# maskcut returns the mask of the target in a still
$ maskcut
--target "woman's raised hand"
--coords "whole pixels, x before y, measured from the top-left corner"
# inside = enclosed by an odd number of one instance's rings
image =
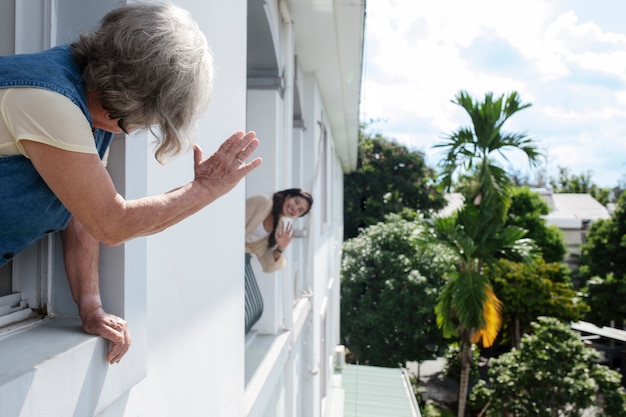
[[[275,232],[275,240],[277,245],[280,250],[284,250],[290,243],[292,239],[293,235],[293,224],[289,221],[287,222],[281,219],[279,224]]]
[[[194,181],[209,190],[212,201],[229,192],[239,181],[262,163],[262,158],[258,157],[249,162],[247,160],[258,146],[259,142],[254,131],[246,133],[238,131],[225,141],[211,157],[205,159],[202,150],[198,145],[194,145]]]

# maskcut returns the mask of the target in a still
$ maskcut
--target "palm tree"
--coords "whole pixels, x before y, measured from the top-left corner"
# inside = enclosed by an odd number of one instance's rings
[[[506,160],[504,152],[507,148],[520,150],[525,153],[529,161],[534,165],[539,154],[531,139],[521,133],[507,133],[502,131],[502,126],[515,113],[530,106],[521,102],[516,92],[494,99],[493,93],[487,93],[483,102],[475,102],[466,91],[460,91],[453,102],[463,107],[470,116],[472,123],[471,127],[463,127],[450,135],[446,142],[437,146],[448,151],[442,162],[441,184],[449,191],[457,173],[471,173],[471,179],[464,191],[466,203],[457,214],[447,218],[435,219],[433,223],[435,238],[452,249],[457,258],[457,270],[450,277],[440,297],[436,310],[438,323],[446,336],[457,335],[461,342],[459,357],[461,364],[461,375],[459,383],[459,396],[458,417],[464,417],[472,358],[470,344],[482,341],[483,346],[490,346],[497,335],[501,322],[500,309],[501,304],[491,288],[490,277],[500,269],[499,259],[506,258],[530,263],[535,252],[532,242],[524,238],[525,231],[514,226],[504,227],[505,219],[510,200],[511,179],[493,158],[495,152]]]
[[[459,360],[461,364],[458,417],[464,416],[466,400],[469,388],[469,380],[472,361],[471,345],[480,342],[485,347],[491,346],[495,340],[501,326],[501,303],[493,291],[491,285],[491,277],[504,267],[499,261],[503,258],[523,262],[531,262],[536,252],[532,241],[524,238],[526,231],[516,226],[503,226],[493,220],[493,215],[483,215],[482,207],[467,203],[456,215],[444,218],[438,218],[433,221],[434,240],[448,247],[457,260],[457,269],[448,278],[436,305],[437,323],[442,330],[444,337],[458,336],[460,340]]]

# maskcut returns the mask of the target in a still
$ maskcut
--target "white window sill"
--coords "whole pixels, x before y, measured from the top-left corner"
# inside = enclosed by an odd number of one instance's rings
[[[280,331],[274,334],[259,334],[255,331],[249,332],[246,336],[245,359],[245,374],[244,415],[249,416],[262,415],[261,411],[265,409],[271,400],[276,383],[282,376],[293,344],[300,336],[311,312],[312,307],[309,298],[301,298],[296,303],[293,310],[293,329]]]
[[[277,382],[282,376],[284,367],[289,354],[289,344],[291,333],[290,331],[282,331],[273,335],[257,335],[251,345],[246,349],[245,358],[245,376],[244,415],[262,415],[251,410],[264,410],[271,398],[271,395]]]
[[[119,364],[111,365],[106,362],[105,355],[108,345],[103,338],[86,334],[82,329],[80,320],[75,318],[55,318],[42,320],[29,326],[23,330],[0,337],[0,415],[5,416],[53,416],[96,415],[123,395],[146,376],[146,365],[145,344],[139,338]]]

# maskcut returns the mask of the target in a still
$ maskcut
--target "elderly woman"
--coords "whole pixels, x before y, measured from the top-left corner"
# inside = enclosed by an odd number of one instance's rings
[[[200,148],[194,144],[194,180],[168,193],[127,201],[116,191],[102,161],[114,134],[149,128],[157,138],[156,159],[161,162],[168,156],[177,154],[192,145],[191,132],[195,122],[207,108],[213,79],[212,59],[206,39],[189,13],[174,5],[138,4],[113,10],[104,17],[98,31],[82,34],[75,43],[35,54],[0,57],[0,213],[0,266],[51,231],[61,231],[68,280],[86,332],[103,336],[112,342],[106,360],[117,363],[131,345],[126,321],[103,311],[98,286],[98,264],[99,242],[116,245],[135,237],[153,234],[175,224],[198,211],[226,193],[262,162],[259,158],[245,163],[259,143],[254,133],[235,132],[210,158],[205,159]]]
[[[246,253],[253,253],[258,259],[264,272],[273,272],[284,268],[285,262],[282,253],[290,243],[293,236],[292,219],[306,215],[311,209],[313,202],[311,194],[299,188],[293,188],[274,193],[271,199],[262,195],[250,197],[246,201],[246,242],[245,249]]]

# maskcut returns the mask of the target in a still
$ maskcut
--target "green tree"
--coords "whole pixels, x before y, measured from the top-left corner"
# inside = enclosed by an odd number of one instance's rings
[[[587,296],[587,302],[591,308],[585,319],[599,325],[615,325],[619,326],[626,321],[626,307],[623,300],[626,295],[626,245],[626,193],[622,193],[619,199],[615,210],[612,214],[610,219],[594,221],[586,234],[586,240],[581,247],[580,272],[586,282],[583,289]]]
[[[488,372],[488,382],[480,381],[472,390],[472,399],[480,407],[487,406],[486,417],[556,417],[581,416],[584,410],[593,406],[599,408],[603,415],[614,417],[626,417],[626,393],[621,385],[621,377],[619,373],[597,363],[599,355],[596,351],[586,348],[576,333],[565,324],[552,317],[540,317],[537,321],[532,323],[533,333],[524,336],[519,349],[515,349],[491,361]]]
[[[427,214],[431,210],[439,210],[445,206],[445,200],[435,183],[435,171],[427,166],[422,153],[409,150],[405,147],[385,138],[380,134],[373,135],[365,131],[365,127],[362,124],[359,135],[358,161],[356,170],[344,175],[344,240],[357,236],[360,229],[383,221],[386,214],[400,212],[405,208],[422,211]]]
[[[527,237],[533,240],[541,251],[543,259],[548,263],[555,262],[562,262],[567,250],[564,240],[563,234],[558,227],[552,225],[548,226],[543,216],[547,215],[550,211],[548,205],[541,197],[539,193],[531,191],[528,187],[515,187],[512,189],[511,202],[508,212],[506,224],[520,227],[528,231]]]
[[[626,194],[622,194],[615,209],[610,219],[593,221],[585,237],[585,241],[581,247],[580,268],[583,275],[587,277],[599,276],[604,278],[610,274],[614,275],[615,279],[621,280],[626,279],[626,238]]]
[[[626,303],[623,302],[626,300],[626,282],[624,278],[616,278],[613,274],[609,274],[606,278],[594,277],[588,281],[584,290],[587,296],[586,301],[590,308],[584,319],[600,326],[622,327],[626,322]]]
[[[522,335],[530,331],[530,324],[542,315],[552,316],[561,320],[570,322],[582,319],[589,308],[574,289],[571,279],[571,273],[565,264],[557,262],[547,263],[542,260],[530,265],[503,260],[502,262],[507,265],[503,274],[496,276],[493,281],[494,291],[504,305],[502,310],[504,334],[502,338],[510,340],[512,347],[518,347]]]
[[[541,252],[543,259],[547,262],[562,262],[567,250],[563,233],[559,228],[553,225],[547,225],[544,216],[550,212],[548,205],[538,192],[534,192],[526,186],[515,186],[510,189],[510,200],[505,224],[519,227],[527,231],[527,237],[533,240]],[[476,189],[476,180],[474,176],[464,175],[456,186],[456,191],[463,193],[466,199],[471,199],[471,192]]]
[[[523,152],[532,164],[539,154],[531,139],[526,134],[505,132],[502,128],[505,122],[517,112],[531,106],[522,103],[516,92],[494,98],[493,93],[487,93],[483,102],[475,101],[466,91],[460,91],[453,102],[463,108],[470,117],[472,124],[455,131],[439,146],[447,152],[441,163],[442,168],[441,183],[446,189],[450,189],[457,174],[472,173],[473,177],[464,193],[466,197],[465,204],[455,217],[434,220],[436,238],[453,249],[457,260],[457,270],[451,275],[442,292],[436,308],[438,323],[446,335],[459,335],[460,342],[461,377],[459,383],[458,417],[464,417],[471,364],[471,345],[481,339],[484,346],[491,346],[500,326],[500,302],[493,292],[489,276],[485,274],[485,265],[493,273],[497,268],[498,260],[504,256],[529,263],[531,256],[531,244],[523,239],[525,231],[515,226],[505,226],[506,214],[510,204],[511,179],[496,161],[494,155],[503,155],[506,150],[518,150]]]
[[[626,191],[626,174],[623,174],[619,179],[616,186],[613,187],[611,191],[612,191],[612,196],[611,201],[613,202],[618,201],[622,194],[625,189]]]
[[[559,166],[558,168],[559,172],[558,179],[552,178],[550,182],[554,192],[557,193],[566,193],[589,194],[596,200],[605,206],[609,201],[609,197],[612,191],[611,189],[601,188],[596,185],[592,179],[592,172],[590,171],[577,175],[571,174],[571,172],[568,168]]]
[[[405,220],[396,215],[389,215],[386,221],[365,228],[359,236],[344,242],[341,276],[341,327],[342,335],[353,356],[353,360],[380,366],[403,366],[408,361],[421,361],[433,358],[443,343],[436,325],[434,307],[439,293],[444,272],[449,269],[450,261],[445,251],[436,246],[420,246],[416,236],[420,229],[418,223]]]

